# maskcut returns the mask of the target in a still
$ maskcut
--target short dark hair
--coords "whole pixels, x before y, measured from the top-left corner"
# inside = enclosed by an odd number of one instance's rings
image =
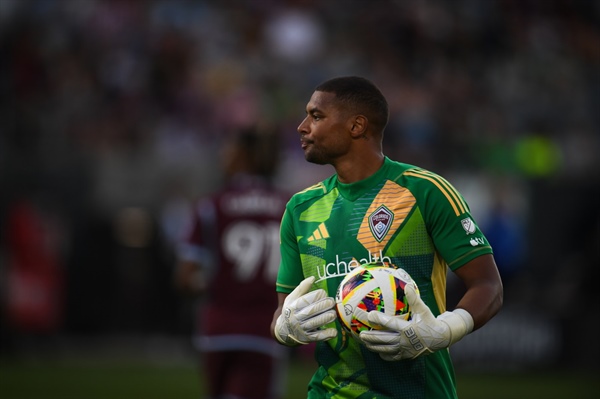
[[[367,79],[362,77],[354,76],[343,76],[334,78],[326,81],[317,86],[315,90],[335,94],[337,100],[349,107],[351,112],[364,113],[371,123],[379,133],[383,133],[389,118],[389,110],[387,101],[377,86]]]

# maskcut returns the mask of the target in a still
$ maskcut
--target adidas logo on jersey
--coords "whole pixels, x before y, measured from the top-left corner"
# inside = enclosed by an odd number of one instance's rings
[[[321,223],[317,229],[313,232],[311,236],[308,237],[307,241],[310,242],[317,240],[325,239],[329,238],[329,234],[326,227],[324,223]]]

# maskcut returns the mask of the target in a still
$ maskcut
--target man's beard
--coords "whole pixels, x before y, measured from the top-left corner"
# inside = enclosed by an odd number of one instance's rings
[[[324,147],[315,147],[313,143],[304,154],[306,161],[319,165],[333,165],[337,159],[345,154],[345,147],[337,147],[331,146],[327,149],[324,149]]]
[[[308,162],[319,165],[324,165],[329,164],[331,163],[330,158],[328,155],[320,151],[314,151],[314,147],[312,151],[305,152],[305,158]]]

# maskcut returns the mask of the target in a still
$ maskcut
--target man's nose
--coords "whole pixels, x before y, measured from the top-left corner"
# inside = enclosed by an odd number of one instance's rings
[[[307,123],[306,125],[307,118],[304,118],[304,119],[299,125],[297,128],[297,131],[302,134],[304,134],[308,132],[306,127]]]

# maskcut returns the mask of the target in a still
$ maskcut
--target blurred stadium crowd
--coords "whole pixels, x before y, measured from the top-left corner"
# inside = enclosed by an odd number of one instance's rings
[[[598,273],[600,239],[599,204],[600,155],[600,2],[592,0],[383,0],[379,1],[257,0],[253,1],[147,0],[0,0],[0,338],[0,354],[24,351],[33,339],[58,334],[154,333],[179,334],[189,331],[189,315],[171,284],[174,244],[185,227],[191,201],[219,185],[219,147],[234,131],[254,125],[277,135],[281,143],[278,184],[291,191],[299,190],[329,175],[332,169],[305,163],[295,128],[303,118],[305,104],[317,83],[337,75],[362,75],[376,82],[390,101],[391,119],[384,139],[387,156],[426,167],[449,178],[467,198],[482,229],[493,244],[507,290],[506,309],[529,309],[537,317],[544,315],[558,327],[586,322],[580,317],[591,310]],[[560,333],[560,342],[571,340],[567,332]]]

